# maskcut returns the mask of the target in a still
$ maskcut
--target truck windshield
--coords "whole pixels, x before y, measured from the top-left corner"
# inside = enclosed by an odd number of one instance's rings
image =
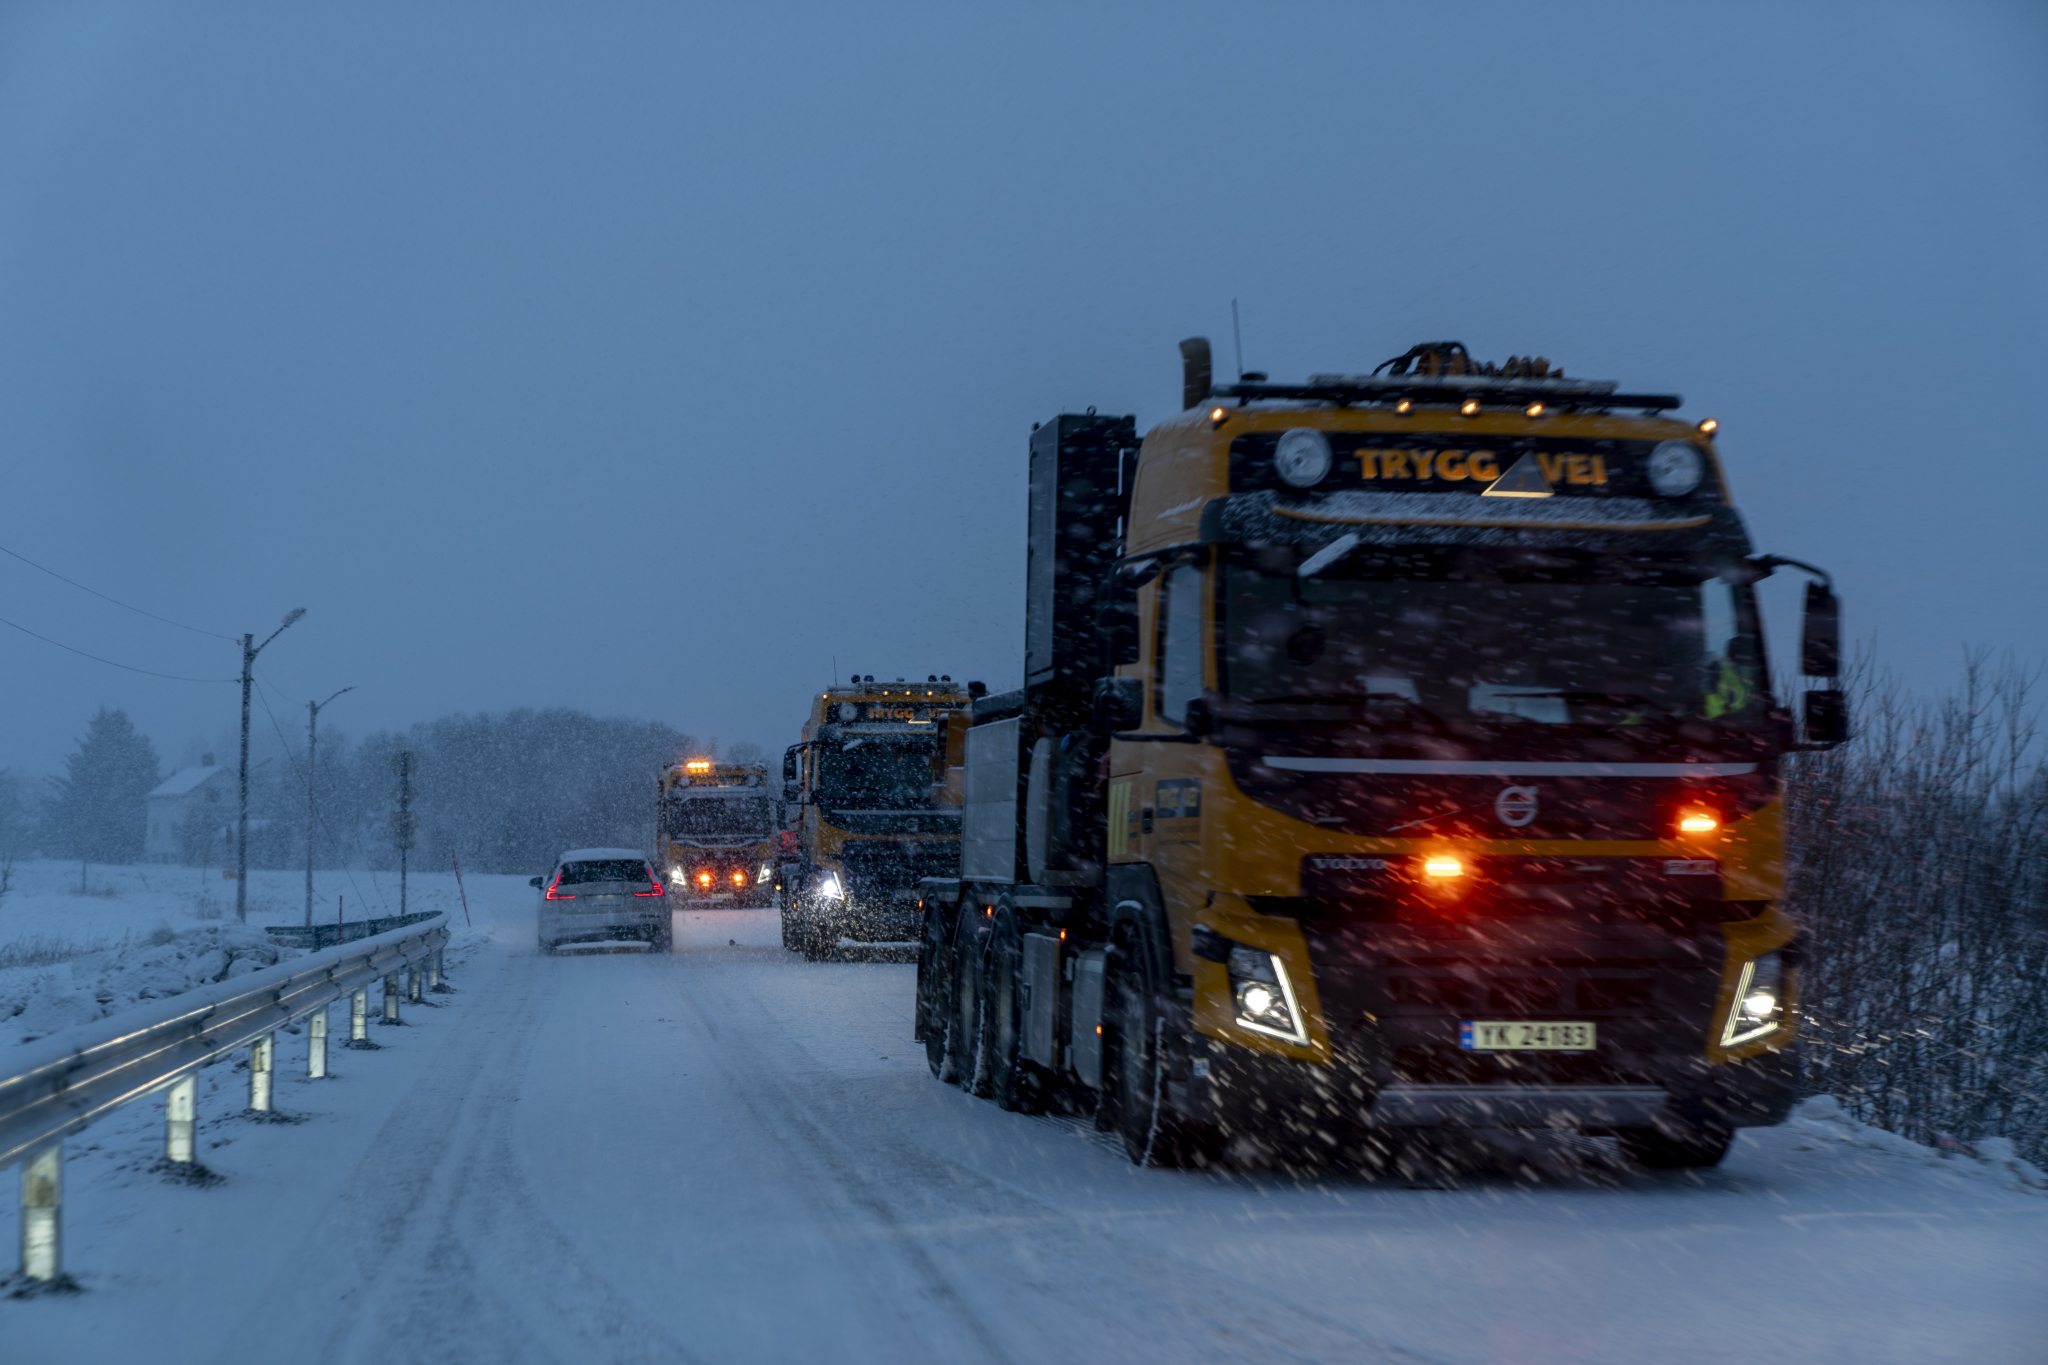
[[[1226,691],[1233,701],[1255,703],[1347,703],[1395,729],[1446,723],[1454,728],[1653,727],[1683,720],[1744,729],[1761,726],[1767,707],[1752,600],[1746,588],[1690,570],[1601,577],[1488,572],[1464,560],[1455,576],[1417,563],[1398,573],[1367,560],[1349,571],[1304,577],[1248,561],[1225,567]]]
[[[668,813],[668,835],[675,839],[714,837],[723,838],[749,837],[766,840],[774,831],[768,799],[762,796],[730,797],[703,796],[672,800]]]
[[[818,792],[821,803],[830,807],[888,810],[923,808],[930,805],[931,759],[935,745],[931,736],[857,736],[845,739],[838,745],[820,744],[818,756]]]

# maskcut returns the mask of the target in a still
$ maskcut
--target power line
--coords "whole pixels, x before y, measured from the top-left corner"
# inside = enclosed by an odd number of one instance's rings
[[[195,633],[233,642],[234,638],[180,623],[124,602],[79,583],[1,545],[0,552],[14,558],[75,588],[152,619]]]
[[[100,663],[149,676],[174,680],[209,683],[238,681],[234,678],[201,678],[166,674],[121,663],[88,653],[50,638],[4,618],[0,618],[0,625],[5,625],[59,648]]]

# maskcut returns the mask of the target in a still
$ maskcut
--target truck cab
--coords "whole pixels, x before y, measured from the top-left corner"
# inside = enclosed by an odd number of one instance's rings
[[[922,682],[860,678],[817,694],[799,742],[784,754],[783,787],[791,817],[784,838],[780,879],[784,945],[815,961],[831,956],[845,944],[867,950],[913,950],[920,929],[917,886],[921,878],[957,873],[961,812],[933,779],[944,763],[943,722],[972,699],[947,676],[931,675]]]
[[[1211,1157],[1237,1139],[1290,1147],[1434,1127],[1565,1127],[1611,1135],[1648,1165],[1711,1165],[1738,1126],[1778,1122],[1796,1095],[1798,928],[1785,912],[1779,785],[1782,755],[1843,738],[1835,598],[1823,572],[1754,551],[1728,491],[1711,422],[1676,421],[1677,397],[1564,378],[1540,360],[1480,366],[1452,342],[1423,345],[1369,375],[1319,375],[1297,384],[1210,385],[1205,343],[1188,343],[1187,410],[1137,441],[1131,419],[1065,414],[1033,432],[1025,687],[976,701],[967,737],[962,877],[926,882],[919,1021],[935,1071],[1021,1109],[1080,1095],[1141,1161]],[[1773,699],[1753,583],[1784,566],[1812,574],[1801,670],[1815,679],[1802,727]]]
[[[767,771],[762,765],[722,764],[705,757],[681,761],[661,774],[657,811],[657,856],[667,872],[676,906],[689,909],[764,908],[775,904],[774,838],[778,826],[776,793],[768,786]]]

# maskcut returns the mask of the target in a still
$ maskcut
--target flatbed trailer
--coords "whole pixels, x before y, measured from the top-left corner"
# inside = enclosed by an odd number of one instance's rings
[[[1821,570],[1753,551],[1722,472],[1712,423],[1675,420],[1678,397],[1565,378],[1538,359],[1480,366],[1453,342],[1422,345],[1370,375],[1212,385],[1206,340],[1183,343],[1185,411],[1138,440],[1133,418],[1064,413],[1031,435],[1024,686],[972,700],[964,742],[961,875],[922,881],[917,1025],[935,1075],[1013,1108],[1092,1111],[1140,1163],[1210,1162],[1234,1146],[1319,1152],[1444,1127],[1546,1127],[1615,1135],[1637,1160],[1660,1167],[1714,1164],[1737,1127],[1780,1122],[1796,1095],[1799,930],[1785,911],[1779,764],[1784,754],[1845,739],[1837,599]],[[1813,679],[1801,724],[1773,701],[1752,584],[1787,565],[1810,572],[1801,670]]]

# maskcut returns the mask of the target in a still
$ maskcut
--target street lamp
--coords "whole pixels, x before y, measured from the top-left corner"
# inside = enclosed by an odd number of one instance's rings
[[[351,686],[341,689],[322,702],[309,702],[308,789],[308,815],[306,841],[306,885],[305,924],[309,929],[312,924],[313,902],[314,845],[316,814],[315,780],[317,743],[317,717],[319,710],[340,696],[355,689]]]
[[[254,634],[245,634],[242,640],[241,707],[238,822],[236,847],[237,865],[237,888],[236,903],[238,922],[246,923],[247,830],[248,826],[250,709],[253,663],[258,654],[283,631],[306,614],[304,607],[289,612],[278,628],[260,644],[254,644]]]

